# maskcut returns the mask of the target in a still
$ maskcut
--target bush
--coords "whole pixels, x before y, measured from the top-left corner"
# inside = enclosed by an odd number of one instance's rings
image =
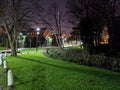
[[[120,58],[110,57],[106,57],[104,67],[113,71],[120,71]]]
[[[89,63],[90,65],[100,67],[104,65],[105,61],[105,56],[101,55],[90,55],[89,58]]]
[[[120,58],[110,57],[105,56],[101,54],[99,55],[95,55],[97,54],[90,55],[87,50],[83,49],[75,49],[71,48],[63,50],[57,49],[59,48],[55,49],[57,48],[54,48],[50,49],[46,52],[48,53],[50,57],[57,59],[61,59],[67,61],[73,62],[75,63],[87,65],[92,66],[100,67],[114,71],[120,71]]]

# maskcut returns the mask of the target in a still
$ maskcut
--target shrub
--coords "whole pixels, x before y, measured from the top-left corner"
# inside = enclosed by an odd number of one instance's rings
[[[117,71],[120,71],[120,58],[118,58],[117,61]]]
[[[47,53],[48,53],[50,57],[58,59],[60,59],[76,63],[80,64],[84,64],[86,65],[100,67],[108,69],[114,71],[120,71],[120,58],[110,57],[104,56],[103,54],[95,55],[97,54],[90,55],[87,50],[83,49],[75,49],[71,48],[63,50],[61,50],[57,48],[52,48],[48,50]]]
[[[104,65],[105,61],[105,56],[101,55],[90,55],[89,58],[89,63],[90,65],[99,67]]]

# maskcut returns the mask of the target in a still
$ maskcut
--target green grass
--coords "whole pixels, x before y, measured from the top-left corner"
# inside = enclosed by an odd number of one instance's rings
[[[5,50],[7,48],[5,47],[0,46],[0,50]]]
[[[7,76],[5,71],[4,71],[2,66],[0,66],[0,88],[4,88],[6,90],[7,89],[6,85],[7,87]]]
[[[80,65],[74,64],[69,62],[65,62],[61,60],[56,60],[46,57],[41,53],[35,54],[36,53],[32,53],[30,54],[23,54],[16,57],[7,57],[6,59],[8,63],[8,67],[13,70],[14,80],[14,90],[120,90],[120,73],[112,72],[107,70],[91,67]],[[32,52],[36,51],[34,50],[34,48]]]

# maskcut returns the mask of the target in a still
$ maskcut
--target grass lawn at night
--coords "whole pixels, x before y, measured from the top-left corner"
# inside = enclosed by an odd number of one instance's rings
[[[19,55],[17,57],[13,57],[11,56],[6,58],[6,59],[8,63],[8,67],[13,70],[14,84],[14,90],[120,90],[120,73],[112,72],[107,70],[91,67],[80,65],[75,64],[73,63],[67,62],[60,60],[56,60],[49,58],[38,52],[36,55],[36,53],[32,53]],[[24,52],[26,51],[28,50],[24,50]],[[34,49],[33,52],[35,52]]]
[[[3,90],[7,90],[7,86],[6,88],[7,84],[7,76],[2,67],[0,66],[0,90],[2,90],[1,88],[5,88]]]

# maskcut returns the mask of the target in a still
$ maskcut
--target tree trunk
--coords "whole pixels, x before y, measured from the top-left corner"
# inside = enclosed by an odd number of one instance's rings
[[[59,39],[58,35],[55,34],[55,37],[58,47],[60,47]]]
[[[16,42],[15,41],[17,37],[17,35],[16,35],[16,31],[14,31],[14,34],[10,33],[11,30],[10,29],[7,24],[6,21],[4,14],[1,14],[1,19],[2,19],[6,33],[8,38],[8,40],[11,48],[11,54],[12,56],[16,56],[18,54],[16,53]],[[12,30],[16,30],[14,28]],[[13,36],[14,35],[14,36]]]
[[[13,44],[10,40],[11,53],[11,56],[17,56],[16,47],[16,43],[14,42]]]
[[[62,51],[63,48],[63,45],[61,35],[58,35],[58,37],[59,47]]]

